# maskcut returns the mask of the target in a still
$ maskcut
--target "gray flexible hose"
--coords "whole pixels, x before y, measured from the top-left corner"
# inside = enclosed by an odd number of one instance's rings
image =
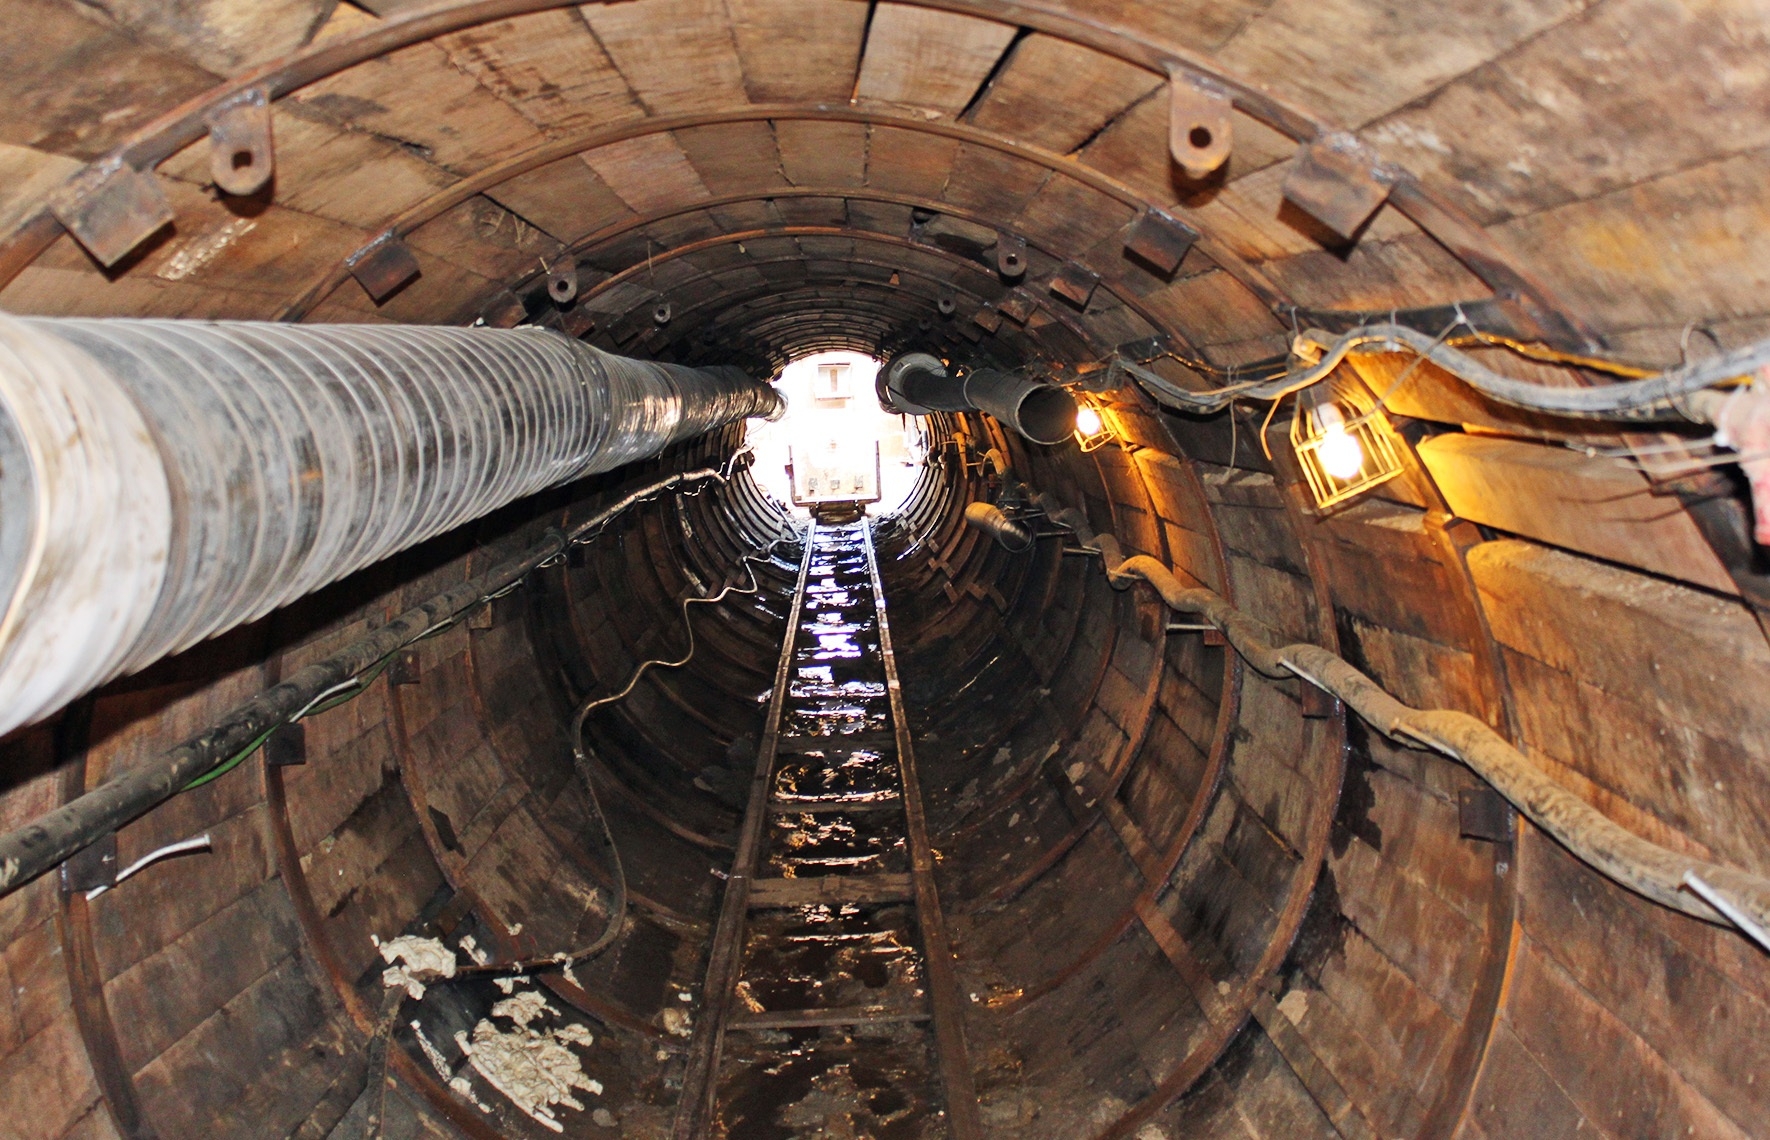
[[[780,396],[734,369],[693,369],[614,356],[547,330],[176,321],[21,319],[0,315],[0,660],[0,734],[45,716],[87,690],[265,614],[381,559],[540,490],[658,454],[667,446],[745,417],[779,414]]]

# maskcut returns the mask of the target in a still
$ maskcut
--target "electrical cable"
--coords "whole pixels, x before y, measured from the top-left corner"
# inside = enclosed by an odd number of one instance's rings
[[[591,711],[626,698],[650,668],[674,668],[687,664],[694,655],[696,647],[689,606],[715,604],[734,594],[754,594],[762,588],[752,564],[766,562],[776,548],[792,540],[779,538],[740,557],[739,564],[748,580],[748,586],[739,587],[735,579],[729,580],[717,593],[705,596],[688,595],[680,600],[680,610],[688,644],[687,653],[676,659],[650,659],[639,664],[621,690],[610,695],[585,701],[572,719],[570,733],[574,762],[611,861],[615,891],[608,918],[596,939],[578,949],[508,961],[490,962],[461,967],[456,976],[512,973],[567,966],[598,955],[616,940],[624,926],[628,907],[628,884],[620,853],[595,790],[589,750],[583,735],[584,725]],[[591,911],[588,904],[577,925],[581,926]]]
[[[331,710],[359,696],[388,668],[397,657],[421,641],[446,631],[475,609],[510,594],[526,580],[526,574],[501,589],[478,598],[389,651],[368,668],[319,693],[297,711],[257,735],[249,743],[213,769],[185,784],[181,791],[189,791],[213,781],[232,771],[268,742],[273,733],[308,716]],[[707,468],[677,474],[626,495],[564,535],[562,551],[536,565],[535,569],[553,565],[573,546],[584,545],[598,538],[606,523],[633,506],[690,482],[698,484],[710,479],[724,485],[738,459],[749,449],[747,444],[732,455],[722,472]]]
[[[1100,554],[1108,581],[1121,590],[1141,581],[1149,584],[1169,610],[1198,616],[1222,632],[1233,649],[1255,671],[1274,680],[1294,676],[1339,699],[1369,725],[1390,739],[1425,746],[1464,764],[1529,819],[1592,869],[1652,902],[1708,922],[1739,926],[1753,937],[1770,926],[1770,879],[1753,871],[1713,862],[1660,846],[1621,826],[1559,783],[1484,722],[1459,710],[1410,708],[1336,653],[1306,642],[1285,644],[1273,630],[1211,589],[1185,586],[1172,568],[1146,554],[1126,557],[1112,533],[1092,534],[1088,517],[1047,494],[1032,494],[1030,499]],[[1691,875],[1745,919],[1744,923],[1689,883]]]
[[[1737,381],[1770,364],[1770,339],[1762,340],[1672,370],[1656,373],[1626,365],[1527,346],[1509,338],[1474,331],[1469,338],[1437,339],[1402,324],[1382,323],[1362,326],[1337,336],[1310,328],[1295,339],[1294,354],[1315,362],[1270,380],[1253,380],[1201,391],[1188,390],[1133,361],[1115,357],[1109,367],[1132,377],[1162,404],[1196,413],[1213,413],[1239,398],[1277,400],[1324,380],[1350,353],[1374,344],[1381,353],[1406,347],[1494,400],[1521,408],[1575,418],[1636,421],[1701,418],[1701,414],[1679,402],[1705,389]],[[1605,370],[1628,378],[1616,384],[1584,388],[1556,388],[1499,374],[1456,347],[1460,342],[1501,346],[1531,358]]]

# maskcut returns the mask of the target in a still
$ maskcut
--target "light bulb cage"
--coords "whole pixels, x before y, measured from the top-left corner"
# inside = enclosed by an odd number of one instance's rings
[[[1402,473],[1402,465],[1393,442],[1391,427],[1374,399],[1361,384],[1335,376],[1302,391],[1297,396],[1290,433],[1291,442],[1318,511],[1329,510]],[[1335,475],[1322,449],[1341,434],[1359,447],[1359,469],[1347,476]]]
[[[1102,402],[1092,395],[1078,391],[1074,393],[1078,403],[1078,417],[1074,436],[1082,453],[1087,453],[1098,449],[1115,438],[1115,422],[1112,417],[1112,413]],[[1100,426],[1091,432],[1083,430],[1082,421],[1090,411],[1096,418]]]

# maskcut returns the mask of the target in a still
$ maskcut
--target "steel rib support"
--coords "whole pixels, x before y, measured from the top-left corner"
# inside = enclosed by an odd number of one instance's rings
[[[780,722],[788,689],[817,525],[812,520],[804,537],[803,555],[788,616],[764,730],[758,746],[756,765],[745,815],[712,942],[703,991],[701,1021],[690,1046],[682,1093],[672,1130],[672,1140],[702,1140],[711,1134],[720,1057],[740,969],[750,892],[768,816],[768,801],[778,750]]]
[[[883,661],[899,766],[917,916],[921,931],[937,1055],[950,1133],[954,1140],[980,1140],[982,1133],[974,1079],[963,1024],[964,1009],[949,937],[934,878],[933,853],[929,843],[925,813],[889,627],[885,597],[870,526],[861,525],[876,613],[877,631]]]

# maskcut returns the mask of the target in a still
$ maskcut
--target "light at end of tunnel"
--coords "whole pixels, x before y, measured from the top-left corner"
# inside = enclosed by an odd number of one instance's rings
[[[1340,504],[1401,473],[1401,466],[1388,423],[1368,393],[1350,383],[1328,382],[1299,394],[1291,431],[1291,441],[1317,509],[1324,509]]]

